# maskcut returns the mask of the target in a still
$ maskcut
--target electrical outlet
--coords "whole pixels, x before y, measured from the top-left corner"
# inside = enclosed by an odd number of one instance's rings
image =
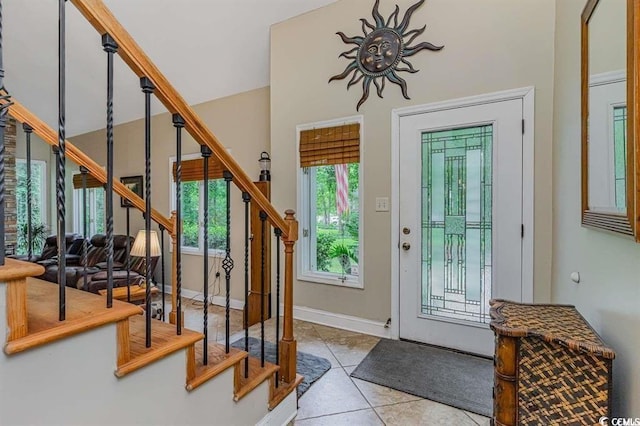
[[[379,212],[388,212],[389,210],[389,198],[387,197],[376,197],[376,211]]]

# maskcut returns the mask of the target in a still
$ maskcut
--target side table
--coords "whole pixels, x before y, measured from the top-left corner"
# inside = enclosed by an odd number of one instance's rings
[[[491,300],[491,326],[497,339],[494,358],[494,412],[491,424],[498,426],[567,424],[574,425],[595,425],[602,416],[610,416],[612,376],[612,361],[615,357],[615,352],[607,346],[575,308],[570,305],[523,304],[501,300]]]

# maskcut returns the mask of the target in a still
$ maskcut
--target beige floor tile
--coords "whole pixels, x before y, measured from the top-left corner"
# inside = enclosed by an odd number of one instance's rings
[[[330,370],[315,383],[310,388],[299,400],[299,408],[297,418],[300,420],[308,418],[340,413],[371,408],[357,388],[342,369],[336,368]]]
[[[327,345],[342,366],[347,366],[356,365],[360,363],[379,341],[380,339],[376,337],[365,335],[354,335],[356,336],[340,337],[325,340]]]
[[[375,408],[375,410],[386,425],[392,426],[395,425],[401,426],[412,425],[424,425],[437,426],[435,425],[477,426],[476,423],[461,410],[432,401],[422,399],[418,401],[385,406]]]
[[[369,382],[353,378],[351,378],[373,408],[375,407],[419,400],[422,398],[379,385]]]
[[[384,426],[384,424],[372,409],[362,410],[324,416],[302,420],[295,420],[292,424],[300,426],[338,426],[342,425],[363,426],[375,426],[379,425]]]
[[[340,364],[333,354],[327,346],[322,340],[301,340],[303,341],[298,341],[297,346],[298,351],[308,353],[320,357],[327,359],[331,364],[331,368],[339,368]]]
[[[490,419],[487,417],[482,416],[477,414],[465,411],[466,414],[479,425],[484,426],[489,426],[490,424]]]

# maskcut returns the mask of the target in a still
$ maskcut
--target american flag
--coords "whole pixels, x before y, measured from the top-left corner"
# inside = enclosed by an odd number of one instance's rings
[[[337,212],[339,216],[343,213],[348,212],[349,208],[348,201],[348,168],[347,164],[335,164],[336,186],[336,202]]]

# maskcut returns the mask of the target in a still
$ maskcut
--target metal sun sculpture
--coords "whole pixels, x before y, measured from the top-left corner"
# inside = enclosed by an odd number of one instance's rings
[[[347,37],[343,32],[336,32],[345,44],[353,44],[357,46],[338,55],[351,60],[343,72],[330,78],[329,83],[335,80],[341,80],[353,74],[347,86],[347,90],[353,85],[362,80],[363,94],[357,105],[357,111],[368,98],[371,82],[376,86],[378,96],[381,98],[387,80],[400,86],[405,99],[409,99],[406,81],[398,75],[398,72],[418,73],[406,58],[410,57],[423,50],[439,51],[444,47],[425,42],[411,46],[412,42],[425,31],[426,25],[419,29],[407,31],[411,16],[426,0],[421,0],[409,7],[398,25],[399,8],[397,4],[394,11],[385,22],[378,9],[380,0],[376,0],[372,12],[375,26],[363,18],[360,19],[364,36]],[[401,62],[407,67],[399,67]],[[393,19],[393,27],[389,26]]]

